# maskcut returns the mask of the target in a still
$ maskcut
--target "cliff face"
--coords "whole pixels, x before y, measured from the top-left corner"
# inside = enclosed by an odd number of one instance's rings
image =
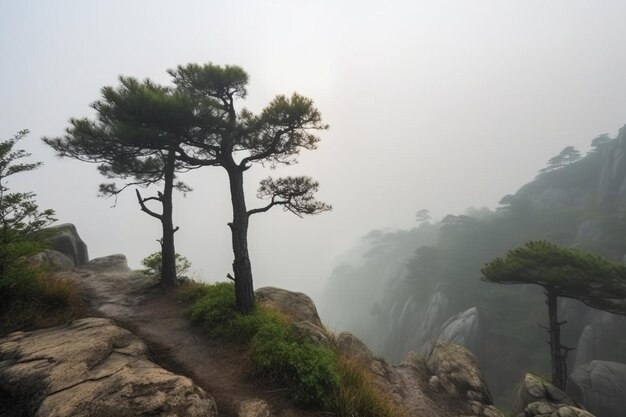
[[[379,234],[370,245],[375,248],[384,242],[384,251],[371,250],[367,256],[349,258],[332,276],[320,310],[335,327],[349,329],[368,343],[376,353],[397,362],[409,351],[424,351],[433,340],[455,341],[475,352],[496,397],[501,401],[510,402],[509,394],[527,369],[547,374],[549,361],[544,332],[535,324],[547,321],[541,290],[530,286],[502,286],[481,282],[480,269],[484,263],[529,240],[546,239],[565,246],[574,246],[616,261],[624,260],[626,252],[626,126],[615,139],[597,145],[584,158],[553,171],[541,174],[514,193],[504,197],[496,211],[471,210],[461,215],[447,217],[437,224],[424,224],[412,230]],[[580,303],[566,300],[561,302],[560,316],[569,321],[563,328],[565,345],[579,347],[570,357],[569,369],[598,360],[626,363],[626,352],[617,348],[626,343],[626,321],[623,317],[593,310]],[[356,310],[349,305],[336,302],[346,296],[351,288],[370,294]],[[426,230],[436,232],[426,240]]]

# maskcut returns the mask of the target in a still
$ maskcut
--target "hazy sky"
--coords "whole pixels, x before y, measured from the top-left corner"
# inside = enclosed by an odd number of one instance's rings
[[[244,106],[257,112],[276,94],[300,93],[314,99],[330,129],[323,133],[319,150],[302,154],[299,165],[273,171],[259,166],[247,172],[248,206],[255,207],[257,182],[265,176],[307,174],[321,181],[320,198],[334,205],[334,212],[303,220],[278,210],[251,218],[250,247],[257,286],[272,285],[314,292],[325,280],[336,257],[370,229],[383,227],[412,228],[417,209],[429,208],[436,219],[472,206],[496,207],[499,198],[518,189],[567,144],[586,152],[591,139],[604,132],[614,136],[626,120],[626,33],[624,1],[369,1],[207,1],[56,1],[0,0],[0,138],[8,138],[22,128],[32,132],[21,144],[46,165],[35,173],[15,177],[10,186],[17,190],[35,190],[41,207],[55,209],[61,222],[73,222],[88,245],[91,257],[123,252],[135,268],[141,258],[158,249],[159,222],[139,211],[132,191],[121,196],[115,209],[111,200],[97,198],[97,186],[102,180],[92,165],[55,157],[39,138],[62,135],[69,118],[93,115],[88,105],[99,97],[100,87],[117,84],[119,74],[169,83],[165,69],[192,62],[241,65],[250,74],[249,97]],[[227,223],[231,218],[226,175],[218,168],[206,168],[184,177],[195,192],[175,200],[177,251],[191,258],[198,278],[221,281],[231,269],[232,254]]]

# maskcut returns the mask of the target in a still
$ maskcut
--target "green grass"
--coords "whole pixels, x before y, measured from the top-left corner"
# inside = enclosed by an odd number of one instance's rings
[[[396,408],[391,400],[376,388],[372,375],[359,360],[341,355],[334,350],[316,345],[298,338],[293,331],[288,318],[276,311],[257,307],[248,315],[240,315],[235,308],[234,287],[232,283],[203,284],[193,283],[183,285],[179,290],[180,297],[190,303],[189,312],[191,318],[211,336],[225,338],[248,344],[255,375],[262,381],[293,390],[291,396],[296,404],[321,409],[341,417],[398,417],[402,415]]]

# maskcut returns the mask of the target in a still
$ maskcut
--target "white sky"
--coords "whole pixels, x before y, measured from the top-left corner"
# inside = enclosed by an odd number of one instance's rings
[[[0,139],[27,127],[32,133],[21,144],[46,165],[37,172],[16,177],[10,185],[17,190],[34,190],[42,208],[54,208],[60,221],[75,223],[93,257],[123,252],[135,268],[141,258],[158,249],[159,223],[139,211],[132,191],[120,197],[117,207],[95,195],[101,179],[92,165],[59,158],[39,140],[43,136],[61,136],[69,118],[93,115],[88,105],[99,97],[100,87],[117,84],[118,74],[169,82],[165,69],[192,62],[241,65],[251,76],[246,107],[258,111],[276,94],[299,92],[314,99],[330,129],[322,134],[320,150],[303,153],[299,165],[272,172],[260,166],[247,172],[248,206],[254,207],[258,180],[268,175],[310,174],[321,182],[320,198],[334,205],[334,212],[303,220],[279,210],[251,218],[250,247],[257,286],[272,285],[314,292],[324,283],[335,258],[371,228],[412,227],[417,209],[429,208],[436,219],[475,206],[494,207],[502,195],[516,191],[567,144],[586,151],[592,138],[601,133],[615,134],[626,121],[626,1],[554,1],[308,1],[300,0],[232,1],[58,1],[0,0]],[[175,200],[177,251],[190,258],[199,279],[223,280],[232,260],[227,222],[231,219],[226,176],[219,168],[207,168],[185,178],[195,192]]]

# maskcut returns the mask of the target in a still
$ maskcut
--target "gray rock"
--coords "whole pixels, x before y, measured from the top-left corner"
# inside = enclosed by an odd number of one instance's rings
[[[452,343],[463,346],[469,349],[473,347],[475,341],[479,330],[479,317],[476,307],[472,307],[448,319],[441,328],[438,339],[442,341]]]
[[[86,264],[89,260],[87,247],[78,234],[75,226],[70,223],[52,227],[45,229],[46,233],[51,233],[47,238],[51,249],[62,253],[73,259],[75,266],[81,266]]]
[[[427,349],[436,338],[440,331],[442,323],[445,323],[448,317],[449,301],[442,291],[436,290],[429,298],[423,312],[416,321],[421,324],[412,342],[413,346],[420,349],[420,353],[425,353]]]
[[[323,327],[315,305],[309,296],[303,293],[290,291],[273,287],[264,287],[256,290],[255,295],[259,305],[276,310],[291,317],[295,322],[303,321],[307,321],[318,327]]]
[[[438,341],[433,346],[429,354],[426,358],[426,367],[431,374],[437,376],[441,387],[450,395],[460,398],[468,398],[468,392],[472,392],[469,396],[485,405],[492,405],[493,401],[489,390],[480,371],[476,358],[468,350],[461,346],[444,342]]]
[[[238,409],[238,417],[271,417],[272,415],[270,407],[266,402],[260,399],[251,399],[240,402]]]
[[[549,382],[543,379],[537,375],[532,373],[526,373],[522,381],[517,388],[513,407],[512,410],[514,416],[525,411],[530,404],[535,404],[532,412],[538,412],[534,409],[543,403],[547,406],[560,404],[576,406],[577,404],[564,392]]]
[[[368,361],[372,360],[374,356],[367,346],[359,339],[349,332],[343,332],[338,335],[336,342],[338,352],[349,357],[357,357],[363,360]]]
[[[570,405],[562,404],[551,404],[540,401],[528,404],[524,411],[514,415],[517,417],[595,417],[594,415],[582,409]]]
[[[296,336],[305,341],[318,345],[325,347],[331,347],[331,343],[326,334],[325,330],[307,321],[302,321],[298,322],[293,322],[290,326]]]
[[[582,404],[591,412],[603,417],[614,417],[623,416],[626,409],[626,364],[606,361],[601,361],[595,360],[587,364],[576,368],[571,374],[568,383],[568,391],[575,400]]]
[[[88,262],[84,267],[88,269],[96,271],[109,270],[113,270],[130,271],[130,268],[128,266],[126,257],[122,254],[116,254],[104,257],[96,258]]]
[[[93,417],[168,416],[213,417],[217,415],[215,403],[209,395],[187,378],[172,374],[147,359],[147,346],[130,332],[114,325],[108,319],[88,318],[71,322],[66,325],[26,333],[22,332],[13,333],[0,340],[0,414],[4,416],[65,417]]]
[[[39,253],[30,258],[30,261],[34,264],[41,267],[48,268],[53,271],[71,271],[75,266],[73,259],[60,252],[51,249],[47,249]]]

